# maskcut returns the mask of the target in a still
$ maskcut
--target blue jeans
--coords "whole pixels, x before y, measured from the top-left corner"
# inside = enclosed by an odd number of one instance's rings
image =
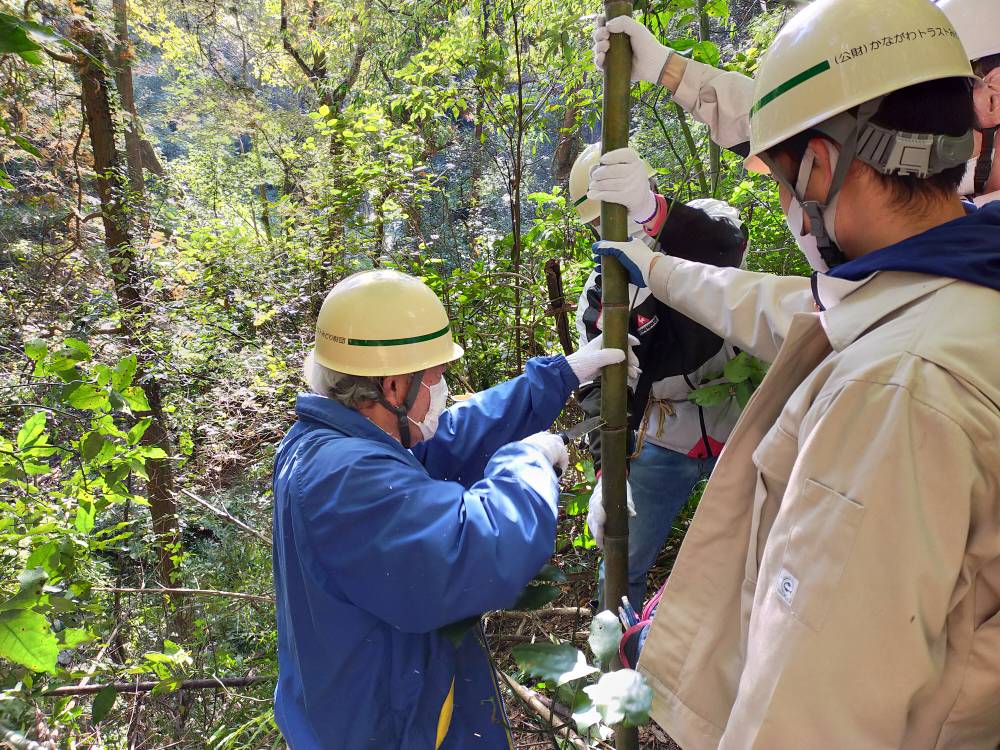
[[[637,613],[641,610],[647,591],[647,574],[670,535],[676,517],[686,504],[692,490],[699,480],[711,473],[717,458],[698,459],[646,442],[638,456],[631,461],[628,481],[636,510],[636,516],[629,519],[629,598]],[[598,601],[603,606],[604,566],[603,559],[599,568]]]

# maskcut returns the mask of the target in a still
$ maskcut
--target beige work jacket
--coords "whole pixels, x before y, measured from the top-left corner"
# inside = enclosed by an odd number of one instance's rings
[[[920,274],[881,272],[860,283],[825,278],[819,293],[828,311],[815,313],[808,279],[789,279],[665,258],[649,274],[654,295],[741,348],[774,363],[743,413],[716,467],[671,574],[639,664],[655,692],[653,716],[685,750],[752,748],[784,749],[950,748],[996,750],[1000,735],[1000,294],[985,287]]]

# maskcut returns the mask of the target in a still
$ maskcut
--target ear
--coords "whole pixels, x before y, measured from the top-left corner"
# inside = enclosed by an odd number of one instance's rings
[[[382,388],[383,394],[386,400],[395,407],[401,406],[404,402],[408,385],[408,377],[401,375],[396,375],[392,376],[386,376],[382,381]]]
[[[815,155],[810,179],[806,191],[806,197],[811,200],[825,201],[833,179],[834,164],[832,158],[832,149],[837,147],[826,139],[817,137],[810,139],[809,146]]]
[[[991,116],[996,117],[1000,114],[1000,66],[993,69],[983,77],[983,81],[990,91],[988,100],[989,104],[989,111]]]

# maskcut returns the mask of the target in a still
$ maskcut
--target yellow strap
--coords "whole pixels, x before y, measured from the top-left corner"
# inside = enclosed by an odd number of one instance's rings
[[[436,750],[441,746],[449,730],[453,712],[454,702],[454,677],[449,690],[441,709],[439,716],[435,749]]]
[[[633,460],[639,456],[643,448],[647,431],[649,427],[650,412],[655,405],[659,411],[659,418],[656,437],[661,439],[663,431],[666,417],[673,416],[675,412],[672,402],[666,399],[657,399],[650,396],[645,407],[644,413],[637,436],[636,444],[634,452],[626,458],[629,460]]]

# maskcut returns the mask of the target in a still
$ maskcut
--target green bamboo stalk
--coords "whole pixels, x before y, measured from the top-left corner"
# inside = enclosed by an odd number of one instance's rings
[[[628,591],[628,519],[626,505],[627,387],[627,363],[607,367],[602,371],[601,412],[603,422],[601,450],[603,495],[607,516],[605,528],[605,607],[615,613],[622,598]],[[629,133],[631,50],[627,34],[612,34],[605,67],[602,127],[602,153],[627,146]],[[606,257],[602,264],[602,302],[604,347],[627,350],[628,299],[626,273],[617,261]],[[619,204],[601,203],[601,232],[604,239],[621,241],[627,239],[627,209]],[[615,746],[620,750],[635,750],[639,747],[637,729],[615,726]],[[632,0],[604,0],[606,19],[632,14]],[[620,668],[616,656],[613,668]]]

